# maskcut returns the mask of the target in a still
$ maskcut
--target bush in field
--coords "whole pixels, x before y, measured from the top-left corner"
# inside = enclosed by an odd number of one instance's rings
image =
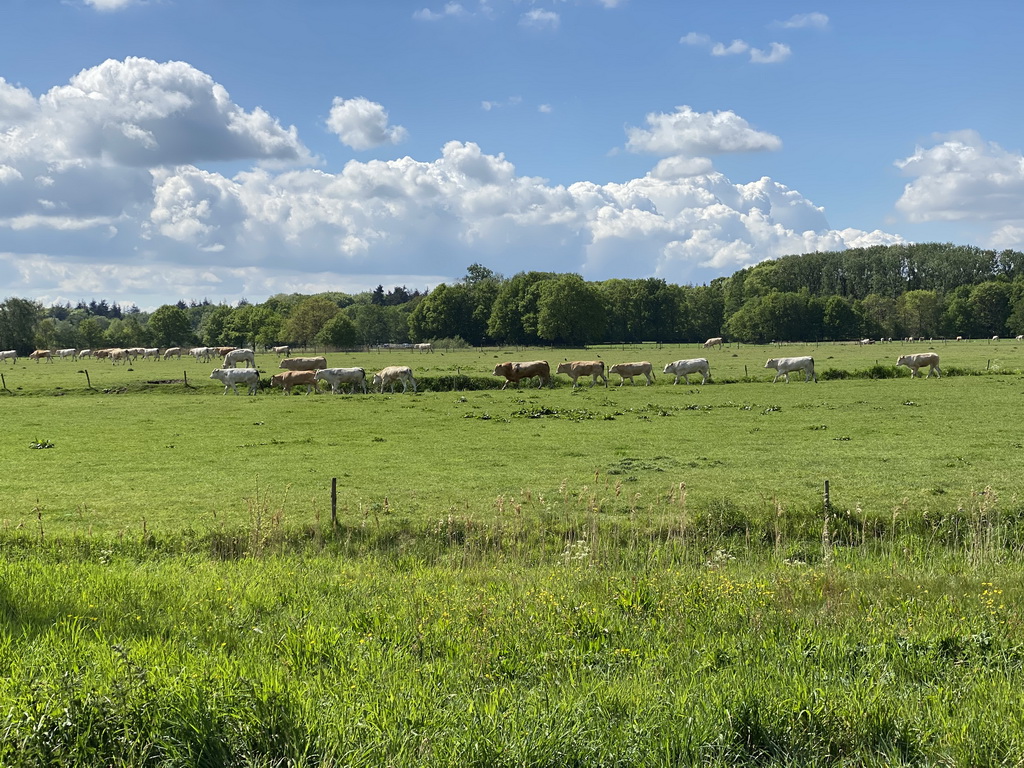
[[[838,380],[842,380],[850,378],[851,376],[849,372],[843,369],[829,368],[819,374],[819,379],[823,381]]]

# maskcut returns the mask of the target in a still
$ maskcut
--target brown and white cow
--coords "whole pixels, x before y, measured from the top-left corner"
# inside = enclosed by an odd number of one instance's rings
[[[520,381],[524,379],[531,379],[537,377],[539,389],[551,380],[549,362],[542,360],[526,362],[504,362],[496,365],[492,375],[497,376],[504,376],[506,380],[501,389],[504,390],[510,382],[517,388]]]
[[[307,357],[285,358],[280,361],[279,368],[295,371],[313,371],[327,368],[326,358],[321,355],[316,357]]]
[[[53,360],[53,356],[50,350],[35,350],[27,357],[36,360],[37,364],[40,360],[45,359],[52,364]]]
[[[627,363],[621,363],[613,365],[609,369],[609,374],[617,374],[621,377],[620,386],[623,385],[626,379],[630,380],[631,385],[635,385],[634,376],[641,375],[646,376],[647,386],[654,382],[652,364],[648,361],[641,362]]]
[[[604,361],[574,361],[561,363],[557,366],[556,373],[568,375],[572,381],[573,388],[577,387],[577,379],[581,376],[591,376],[592,380],[591,386],[595,385],[600,377],[603,381],[605,386],[608,387],[608,380],[605,374],[605,366]]]

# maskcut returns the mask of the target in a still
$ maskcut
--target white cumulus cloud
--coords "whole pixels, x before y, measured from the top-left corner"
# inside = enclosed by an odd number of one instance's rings
[[[620,183],[555,185],[540,177],[521,175],[509,159],[469,141],[449,141],[434,158],[350,161],[336,173],[312,167],[298,135],[261,110],[238,107],[220,84],[186,64],[130,59],[89,69],[38,97],[0,81],[0,275],[8,292],[47,302],[99,297],[148,308],[181,298],[233,301],[284,291],[361,290],[380,284],[430,285],[462,275],[467,264],[478,262],[507,275],[527,269],[579,272],[589,279],[655,276],[682,283],[700,282],[773,256],[873,242],[899,242],[892,234],[831,229],[822,209],[796,191],[768,178],[737,184],[714,170],[708,158],[721,153],[778,149],[779,138],[755,129],[733,112],[700,113],[684,106],[669,114],[648,114],[646,127],[629,129],[627,148],[663,157],[647,175]],[[354,145],[397,141],[400,135],[381,106],[365,99],[336,100],[330,128]],[[241,159],[243,170],[226,173],[211,162]]]
[[[357,150],[366,150],[388,144],[399,144],[408,137],[405,127],[389,125],[387,112],[382,105],[361,97],[346,99],[335,97],[326,125],[330,131],[337,134],[341,142]]]
[[[907,175],[915,178],[907,184],[896,207],[914,221],[993,220],[1024,221],[1024,157],[1018,152],[1010,152],[993,142],[984,141],[976,131],[964,131],[937,138],[940,143],[928,148],[918,147],[913,155],[895,163]]]
[[[742,118],[731,111],[700,113],[683,104],[673,113],[650,113],[646,116],[647,128],[628,128],[627,149],[633,152],[643,152],[664,155],[679,155],[702,156],[729,153],[778,150],[783,145],[778,137],[768,133],[755,130]]]

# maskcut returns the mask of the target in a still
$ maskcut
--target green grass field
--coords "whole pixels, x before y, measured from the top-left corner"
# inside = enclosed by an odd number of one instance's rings
[[[1009,375],[953,375],[940,380],[858,379],[773,384],[762,363],[779,348],[747,347],[711,352],[713,381],[730,383],[674,385],[664,375],[652,386],[570,389],[564,376],[554,389],[431,391],[416,395],[293,395],[267,390],[255,397],[221,395],[222,385],[208,379],[211,366],[190,362],[137,362],[132,368],[89,363],[90,391],[79,363],[23,364],[3,372],[11,394],[0,395],[7,427],[0,448],[5,475],[1,524],[64,532],[118,532],[148,528],[165,531],[247,522],[254,506],[268,507],[292,523],[311,523],[330,514],[330,480],[337,477],[339,518],[356,523],[370,513],[424,525],[453,513],[489,521],[499,499],[532,504],[573,496],[607,515],[642,514],[652,519],[677,510],[681,483],[691,515],[727,513],[752,519],[819,508],[823,482],[830,480],[835,506],[888,519],[898,509],[919,514],[950,512],[988,487],[1007,505],[1016,506],[1024,449],[1018,423],[1024,384],[1016,366],[1024,353],[1014,341],[942,346],[943,364],[964,373],[998,370]],[[495,360],[540,358],[545,352],[531,348],[520,352],[472,351],[427,355],[399,351],[328,357],[331,365],[411,364],[422,381],[458,373],[485,382]],[[893,362],[903,345],[889,344],[863,348],[851,344],[785,349],[786,354],[814,353],[820,373],[833,369],[854,372]],[[678,347],[598,351],[608,362],[645,358],[657,365],[701,352]],[[550,362],[594,355],[595,350],[548,350]],[[258,361],[270,374],[277,360],[265,355]],[[182,383],[146,384],[188,376],[189,389]]]
[[[670,360],[706,355],[695,346],[328,355],[332,366],[410,364],[427,389],[419,394],[223,396],[207,364],[139,362],[129,369],[95,363],[21,364],[4,368],[0,455],[0,764],[155,766],[971,766],[1024,764],[1019,692],[1024,680],[1022,468],[1022,344],[975,343],[734,347],[709,352],[714,383],[598,388],[497,390],[489,370],[503,359],[652,360],[658,372]],[[932,347],[943,357],[943,379],[887,378],[898,354]],[[814,354],[822,382],[772,383],[765,358]],[[337,527],[331,525],[330,479],[338,478]],[[271,375],[277,360],[266,354],[257,361]],[[832,507],[822,505],[828,479]]]

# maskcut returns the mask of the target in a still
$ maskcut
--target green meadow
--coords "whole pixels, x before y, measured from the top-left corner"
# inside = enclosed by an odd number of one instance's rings
[[[1020,765],[1024,756],[1019,690],[1024,682],[1022,511],[1024,344],[1013,341],[725,347],[664,346],[327,354],[331,366],[410,364],[422,386],[417,393],[224,396],[207,363],[139,361],[128,368],[90,361],[2,366],[0,449],[0,764],[156,766],[763,766]],[[502,360],[599,358],[611,363],[650,359],[658,373],[656,385],[570,388],[563,375],[553,388],[504,390],[489,371]],[[821,382],[772,383],[767,357],[813,354]],[[703,356],[711,360],[713,384],[674,385],[659,371],[670,360]],[[910,379],[895,357],[932,348],[942,356],[943,379]],[[266,379],[277,369],[276,357],[260,355]]]

